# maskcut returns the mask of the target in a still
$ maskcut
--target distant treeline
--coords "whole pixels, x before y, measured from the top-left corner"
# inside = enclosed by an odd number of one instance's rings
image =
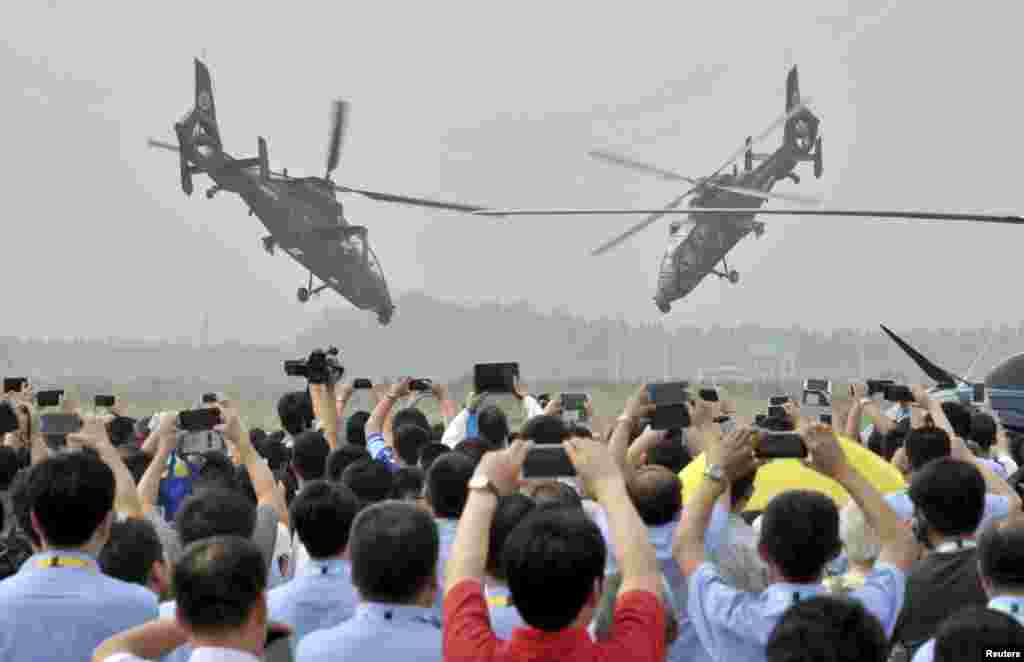
[[[163,392],[169,397],[180,391],[190,397],[203,388],[274,394],[298,384],[283,374],[282,361],[301,357],[315,346],[338,345],[349,376],[394,377],[405,372],[441,380],[466,380],[475,362],[520,361],[525,379],[535,381],[635,382],[667,375],[688,379],[728,364],[753,379],[770,377],[773,350],[794,357],[799,376],[829,378],[840,381],[880,375],[923,381],[924,375],[882,332],[846,330],[828,333],[794,327],[781,329],[745,324],[735,327],[685,327],[671,333],[655,325],[638,326],[616,319],[587,320],[563,311],[544,315],[524,303],[466,306],[443,302],[418,293],[399,297],[395,319],[389,327],[379,328],[372,315],[349,310],[334,311],[308,330],[298,331],[294,342],[280,346],[255,346],[229,342],[203,348],[184,343],[115,340],[48,340],[0,337],[0,371],[9,376],[27,376],[56,383],[95,384],[98,393],[108,383],[148,393]],[[977,379],[1008,355],[1024,351],[1024,323],[1017,327],[960,330],[894,329],[932,360],[960,375],[984,352],[972,376]]]

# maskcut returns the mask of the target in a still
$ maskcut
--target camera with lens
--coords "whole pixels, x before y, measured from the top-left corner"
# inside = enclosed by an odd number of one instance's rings
[[[314,350],[306,360],[285,361],[284,366],[286,376],[300,377],[305,378],[311,384],[335,384],[341,380],[344,375],[345,370],[338,359],[339,351],[336,347],[330,347],[325,351],[321,349]]]

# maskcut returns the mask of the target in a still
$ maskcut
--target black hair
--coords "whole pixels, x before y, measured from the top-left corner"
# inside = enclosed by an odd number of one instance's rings
[[[194,464],[198,464],[198,469],[195,475],[193,485],[193,491],[205,489],[218,489],[237,490],[239,487],[237,478],[236,467],[227,455],[220,451],[212,450],[205,452],[185,455],[185,459]]]
[[[891,461],[895,454],[900,448],[904,448],[907,436],[910,432],[911,428],[911,422],[910,418],[904,418],[891,428],[888,433],[881,435],[882,448],[880,453],[887,461]],[[872,432],[873,437],[877,430]]]
[[[909,431],[904,441],[904,447],[907,459],[912,471],[917,471],[927,464],[936,459],[948,457],[951,451],[951,441],[948,434],[944,429],[933,426],[913,429]]]
[[[327,457],[325,479],[335,482],[340,482],[344,471],[348,466],[360,460],[370,460],[371,457],[365,447],[350,443],[345,443],[332,450]]]
[[[192,493],[182,504],[175,516],[175,526],[182,545],[186,546],[197,541],[220,536],[237,536],[250,539],[255,531],[257,508],[240,491],[220,488],[206,488]]]
[[[424,413],[415,407],[406,407],[397,411],[394,415],[392,422],[392,429],[396,430],[400,427],[407,424],[413,424],[418,426],[429,434],[430,428],[430,424],[428,419]]]
[[[31,483],[31,475],[35,467],[31,466],[26,469],[17,473],[11,483],[9,489],[10,500],[18,528],[35,546],[41,546],[41,542],[37,533],[31,523],[31,496],[29,488]]]
[[[414,466],[418,463],[420,449],[429,442],[429,431],[416,424],[406,423],[394,428],[394,447],[400,459],[408,466]]]
[[[978,412],[973,415],[971,425],[970,440],[975,441],[986,453],[993,446],[996,440],[997,432],[997,424],[995,418],[984,412]]]
[[[393,474],[392,492],[389,498],[397,500],[418,500],[422,495],[425,482],[425,474],[418,466],[412,466],[401,468]]]
[[[131,418],[118,416],[108,422],[106,425],[108,436],[112,444],[117,447],[127,444],[131,444],[137,448],[137,442],[135,436],[135,428],[136,420]]]
[[[408,502],[387,501],[370,506],[358,514],[352,525],[349,543],[353,583],[365,601],[407,604],[436,576],[439,551],[439,538],[436,524],[425,510]]]
[[[965,660],[982,660],[988,658],[991,652],[1018,652],[1024,650],[1024,626],[1007,614],[981,606],[971,606],[960,611],[942,623],[936,633],[933,659],[937,662],[961,662]]]
[[[547,507],[551,506],[583,508],[583,501],[577,490],[561,481],[555,480],[546,480],[534,485],[530,491],[530,495],[535,501],[537,507]]]
[[[426,476],[426,498],[434,513],[438,518],[456,519],[460,517],[468,496],[468,483],[475,469],[475,464],[465,453],[451,452],[440,456],[435,460]]]
[[[964,440],[969,439],[971,434],[972,420],[972,414],[971,409],[959,402],[948,402],[941,402],[941,407],[956,436]]]
[[[345,485],[319,480],[308,483],[296,496],[289,509],[292,526],[312,559],[320,559],[332,557],[342,552],[348,543],[351,526],[360,508],[358,497]]]
[[[21,457],[16,449],[6,446],[0,446],[0,491],[8,490],[14,478],[22,467]]]
[[[392,474],[384,463],[373,459],[356,460],[343,471],[340,482],[350,488],[363,502],[370,503],[378,502],[387,499],[391,492],[393,484]]]
[[[628,482],[627,487],[632,501],[643,522],[649,526],[660,526],[668,524],[677,518],[683,507],[682,490],[682,483],[678,476],[666,468],[655,465],[648,465],[639,469]]]
[[[251,443],[255,446],[257,446],[263,442],[267,438],[267,434],[265,430],[259,427],[254,427],[249,430],[250,438]]]
[[[155,528],[149,520],[137,518],[129,518],[123,521],[117,521],[112,524],[110,537],[100,553],[98,561],[102,571],[107,575],[131,583],[147,586],[150,579],[153,564],[164,559],[163,547]]]
[[[778,566],[786,580],[797,583],[813,582],[818,580],[826,563],[839,553],[842,544],[839,537],[839,514],[835,504],[830,498],[818,492],[806,490],[788,490],[773,497],[768,504],[762,519],[760,543],[767,557]]]
[[[537,444],[557,444],[570,438],[569,432],[561,417],[550,415],[538,415],[528,420],[521,429],[521,436]]]
[[[253,483],[250,475],[246,466],[239,465],[235,467],[235,481],[236,489],[254,505],[258,505],[258,496],[255,491],[255,487]]]
[[[462,440],[456,444],[453,450],[468,457],[472,460],[474,467],[482,460],[484,454],[494,449],[494,446],[487,440],[477,437],[471,437]]]
[[[526,625],[548,632],[556,632],[569,626],[578,616],[595,587],[595,582],[603,577],[606,563],[606,548],[600,529],[581,509],[569,508],[540,509],[527,516],[509,534],[502,551],[502,557],[513,602]]]
[[[998,592],[1011,592],[1018,593],[1024,591],[1024,528],[1016,527],[1001,527],[996,524],[986,527],[978,542],[978,556],[981,574],[989,580]]]
[[[136,484],[140,482],[152,460],[152,456],[142,451],[125,446],[119,449],[123,461],[131,474]]]
[[[487,566],[487,572],[492,576],[502,581],[506,579],[503,557],[504,545],[509,535],[520,522],[534,510],[536,504],[530,497],[520,494],[513,494],[499,499],[490,527]]]
[[[449,447],[442,443],[433,442],[421,447],[418,460],[418,466],[425,472],[429,471],[430,467],[437,457],[451,450]]]
[[[785,611],[771,633],[765,650],[767,662],[886,662],[890,650],[885,632],[877,618],[857,601],[829,596],[819,596],[797,602]]]
[[[734,481],[730,485],[730,505],[731,509],[735,509],[742,500],[751,498],[754,491],[754,485],[757,473],[756,469],[748,474]]]
[[[677,474],[683,470],[692,460],[692,455],[683,440],[681,429],[676,428],[665,438],[661,440],[647,452],[647,463],[651,465],[657,465],[665,467]]]
[[[477,423],[480,437],[496,447],[502,447],[506,445],[510,430],[508,420],[504,411],[496,405],[488,405],[481,408],[477,415]]]
[[[908,492],[916,513],[924,518],[930,528],[945,536],[970,535],[976,531],[984,515],[986,487],[982,473],[972,464],[951,458],[940,458],[929,463],[913,475]]]
[[[296,391],[283,394],[278,403],[278,415],[282,426],[287,433],[293,436],[300,434],[311,427],[315,416],[311,398],[308,392],[302,391]]]
[[[322,432],[310,430],[302,433],[294,437],[291,464],[296,473],[305,481],[323,479],[327,458],[331,449]]]
[[[782,416],[766,416],[759,426],[766,430],[776,432],[791,432],[796,430],[795,422],[787,415]]]
[[[345,434],[347,442],[354,445],[364,447],[366,446],[366,441],[365,426],[370,417],[370,413],[359,409],[347,418]]]
[[[217,536],[189,544],[174,569],[172,582],[179,618],[193,630],[202,634],[222,633],[237,629],[246,623],[267,586],[267,566],[259,546],[246,538],[235,536]]]
[[[291,455],[290,450],[283,444],[283,433],[277,432],[266,436],[263,440],[254,446],[265,460],[272,471],[277,471],[287,466],[291,459]]]
[[[75,548],[86,544],[109,515],[114,505],[115,481],[113,472],[102,460],[91,454],[78,452],[57,454],[32,467],[26,487],[26,516],[34,513],[48,545],[59,548]],[[34,531],[30,520],[19,523],[27,531]]]

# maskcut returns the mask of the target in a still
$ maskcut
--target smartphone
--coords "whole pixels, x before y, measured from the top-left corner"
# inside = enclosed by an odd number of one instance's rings
[[[4,394],[12,392],[20,392],[24,386],[28,381],[27,377],[17,377],[13,378],[4,378],[3,388],[4,390]]]
[[[64,389],[57,389],[51,390],[40,391],[36,396],[37,405],[40,407],[55,407],[59,405],[64,393]]]
[[[827,393],[831,393],[832,387],[830,380],[822,379],[809,379],[804,382],[803,390],[808,391],[814,391]]]
[[[284,360],[284,371],[286,376],[295,377],[302,377],[304,378],[308,376],[308,370],[305,360]]]
[[[553,478],[575,476],[576,472],[562,444],[539,444],[532,447],[528,450],[523,466],[522,472],[523,478]]]
[[[762,458],[778,459],[785,458],[807,458],[808,452],[805,444],[800,434],[789,432],[776,432],[760,431],[755,446],[755,456]]]
[[[831,414],[822,414],[818,417],[820,422],[828,425],[832,425],[833,419]]]
[[[868,397],[871,397],[877,394],[884,394],[887,387],[896,383],[892,380],[867,380],[866,384]]]
[[[719,402],[719,397],[717,389],[713,388],[706,388],[699,391],[699,396],[701,400],[708,402]]]
[[[884,394],[884,399],[889,402],[895,402],[899,403],[906,402],[914,402],[914,397],[911,390],[908,386],[902,385],[889,384],[885,387]]]
[[[111,395],[97,395],[94,399],[94,406],[98,408],[109,408],[114,406],[116,401],[115,396]]]
[[[582,421],[586,419],[586,407],[587,395],[584,393],[563,393],[560,398],[562,410],[562,417],[564,421],[574,423]]]
[[[206,409],[189,410],[180,412],[178,416],[178,428],[183,431],[192,432],[210,430],[223,422],[221,417],[220,410],[210,408]]]
[[[767,416],[770,418],[783,418],[787,416],[785,408],[780,405],[773,405],[769,407]]]
[[[40,432],[45,435],[56,435],[65,436],[68,434],[76,433],[80,431],[82,427],[82,419],[75,414],[49,413],[40,416]]]
[[[210,392],[212,393],[203,393],[201,400],[202,404],[215,404],[219,402],[220,398],[218,394]]]
[[[973,403],[984,403],[985,399],[985,383],[972,384],[973,390]]]
[[[650,427],[655,430],[665,430],[677,427],[684,428],[689,427],[691,423],[687,404],[689,399],[687,392],[688,383],[684,381],[647,384],[648,397],[656,409],[651,419]]]
[[[372,383],[370,379],[366,378],[356,378],[353,382],[353,389],[372,389]]]
[[[514,393],[516,379],[520,374],[519,364],[515,361],[505,363],[484,363],[474,365],[474,392],[479,394],[485,391],[492,394],[505,393]]]
[[[770,398],[770,406],[777,406],[782,405],[790,401],[789,396],[774,396]]]
[[[757,414],[755,417],[755,426],[759,426],[763,425],[765,421],[768,417],[768,415],[762,414]]]
[[[410,385],[410,390],[420,392],[430,391],[431,389],[432,380],[423,378],[420,378],[411,380]]]
[[[0,435],[18,430],[19,426],[17,416],[15,412],[14,407],[9,401],[3,400],[0,403]]]

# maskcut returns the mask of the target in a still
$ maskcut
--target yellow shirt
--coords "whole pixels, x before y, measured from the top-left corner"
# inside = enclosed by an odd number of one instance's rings
[[[834,500],[838,508],[842,508],[849,500],[849,494],[838,483],[805,466],[797,459],[772,460],[759,469],[754,484],[754,491],[746,510],[763,510],[772,497],[784,491],[792,489],[804,489],[817,491],[825,494]],[[869,449],[843,436],[839,436],[838,440],[850,464],[869,482],[884,495],[906,489],[906,483],[899,470]],[[702,453],[685,467],[679,474],[684,490],[684,499],[694,492],[702,479],[705,468],[705,455]]]

